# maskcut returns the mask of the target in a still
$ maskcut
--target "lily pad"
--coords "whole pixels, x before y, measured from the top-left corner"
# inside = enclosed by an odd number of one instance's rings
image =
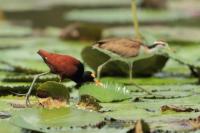
[[[167,26],[142,26],[141,28],[140,26],[141,32],[142,33],[148,33],[155,37],[159,40],[165,40],[168,42],[175,42],[180,43],[195,42],[195,43],[200,42],[200,38],[197,36],[200,36],[200,31],[198,28],[190,27],[173,27],[173,31],[171,27]],[[135,34],[132,27],[115,27],[113,28],[108,28],[103,31],[102,35],[104,38],[119,37],[131,37]],[[180,35],[181,33],[181,37]]]
[[[42,98],[45,97],[51,97],[56,99],[60,99],[68,101],[70,97],[69,92],[70,94],[69,90],[70,89],[66,87],[62,84],[54,81],[48,81],[40,85],[37,89],[37,96],[42,97]]]
[[[6,37],[12,38],[23,37],[31,36],[33,31],[32,30],[30,27],[25,27],[13,25],[9,23],[4,22],[3,24],[1,21],[0,26],[0,36],[1,38]]]
[[[142,76],[149,76],[159,71],[164,67],[166,62],[167,62],[168,58],[159,55],[155,55],[155,56],[145,59],[144,59],[134,62],[133,67],[133,75]],[[99,51],[94,49],[91,47],[86,47],[82,52],[82,57],[84,61],[89,66],[94,70],[96,71],[98,66],[102,64],[107,60],[109,59],[109,57],[103,53],[99,52]],[[124,76],[128,75],[128,65],[122,62],[118,61],[114,61],[109,63],[102,69],[102,71],[101,75],[110,75]],[[96,58],[97,56],[98,58],[98,59]]]
[[[105,85],[102,87],[103,86],[98,86],[91,84],[87,85],[85,85],[81,87],[79,91],[80,95],[88,95],[92,96],[98,100],[98,101],[103,102],[114,102],[126,100],[131,98],[129,94],[127,89],[121,85],[113,84],[109,84]]]
[[[22,129],[18,127],[11,125],[8,120],[0,120],[0,132],[3,133],[22,133]]]
[[[109,8],[111,9],[91,9],[77,10],[73,10],[65,14],[65,18],[67,21],[76,22],[80,22],[92,24],[111,25],[128,25],[126,24],[132,25],[132,17],[131,10],[128,8],[123,8],[113,9]],[[157,23],[162,24],[174,24],[178,23],[178,25],[186,23],[192,19],[198,18],[198,13],[196,16],[191,12],[179,10],[170,10],[166,11],[164,10],[157,12],[159,11],[153,10],[139,10],[138,13],[138,17],[141,24],[153,24]]]
[[[48,110],[50,109],[44,109],[40,108],[42,109],[26,109],[14,112],[13,115],[15,115],[11,118],[10,122],[16,126],[23,128],[41,132],[52,133],[65,132],[70,130],[71,129],[70,127],[78,128],[79,127],[93,123],[94,124],[99,122],[103,120],[104,118],[103,116],[98,113],[85,111],[71,108],[66,108],[54,109]]]

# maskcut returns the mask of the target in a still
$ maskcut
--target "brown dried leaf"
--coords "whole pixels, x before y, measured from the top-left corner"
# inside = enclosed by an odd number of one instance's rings
[[[45,108],[50,108],[48,109],[57,108],[68,107],[67,102],[63,100],[53,99],[50,97],[46,98],[39,98],[39,100],[38,100],[40,105]]]
[[[77,105],[79,108],[84,109],[95,111],[98,111],[103,107],[100,105],[99,104],[95,98],[91,96],[87,95],[82,95],[78,104]]]
[[[196,117],[198,118],[192,119],[191,119],[188,121],[189,125],[190,125],[194,128],[192,129],[200,129],[200,116]]]
[[[178,106],[170,105],[164,105],[161,107],[161,111],[163,112],[168,111],[183,112],[199,112],[199,110],[198,109],[194,109],[189,107]]]
[[[137,120],[135,124],[133,129],[130,130],[126,133],[150,133],[150,128],[148,123],[147,123],[143,120]]]

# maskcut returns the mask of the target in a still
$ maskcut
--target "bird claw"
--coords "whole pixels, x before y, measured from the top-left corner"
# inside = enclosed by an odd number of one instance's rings
[[[29,96],[26,96],[26,100],[25,101],[26,107],[28,107],[32,104],[30,104]]]
[[[98,80],[95,80],[95,82],[96,86],[100,86],[103,87],[104,86],[103,83]]]

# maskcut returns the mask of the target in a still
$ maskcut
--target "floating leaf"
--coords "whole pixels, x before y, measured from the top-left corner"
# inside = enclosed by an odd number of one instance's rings
[[[32,82],[34,78],[34,77],[36,74],[34,75],[19,75],[11,76],[7,76],[2,79],[3,82]],[[54,81],[58,81],[59,80],[57,76],[55,75],[44,75],[46,76],[42,76],[37,79],[37,82]]]
[[[90,85],[85,85],[81,87],[79,91],[80,95],[88,95],[92,96],[101,102],[114,102],[126,100],[131,98],[129,94],[129,91],[125,88],[127,87],[117,84],[108,84],[103,87],[94,85],[92,84],[88,84]]]
[[[17,65],[15,65],[5,61],[0,61],[0,64],[2,64],[6,65],[10,67],[10,71],[15,72],[21,73],[32,74],[38,74],[43,72],[41,71],[32,69],[24,67]]]
[[[0,132],[3,133],[22,133],[22,129],[18,127],[14,126],[11,124],[10,124],[8,120],[0,120]]]
[[[69,88],[65,87],[63,84],[53,81],[48,81],[40,85],[37,89],[37,96],[42,97],[40,98],[51,97],[54,99],[57,99],[62,100],[69,101],[70,95]]]
[[[103,120],[104,118],[103,116],[98,113],[94,112],[90,112],[76,109],[70,108],[50,109],[52,110],[47,109],[43,109],[39,108],[41,109],[26,109],[14,112],[13,115],[14,115],[11,119],[11,123],[17,126],[22,128],[29,129],[42,132],[50,133],[65,132],[71,129],[70,128],[70,127],[74,127],[74,128],[82,126],[91,124],[92,123],[94,124],[99,122]]]
[[[197,112],[199,112],[199,109],[195,109],[191,108],[187,107],[189,108],[185,107],[180,107],[182,106],[177,107],[179,106],[169,105],[164,105],[161,107],[161,111],[163,112],[168,111],[183,112],[194,112],[192,111]]]
[[[176,42],[180,44],[186,43],[189,42],[196,42],[194,43],[200,42],[200,38],[197,37],[200,36],[200,31],[198,28],[190,27],[174,27],[173,30],[168,26],[142,26],[141,28],[140,26],[141,32],[144,35],[148,33],[149,34],[153,36],[159,40],[161,40],[169,42]],[[104,30],[102,34],[103,38],[121,37],[125,37],[130,38],[135,34],[133,29],[131,28],[133,27],[116,27],[112,28],[108,28]],[[180,36],[180,33],[182,33],[182,36]],[[192,36],[195,34],[197,36]]]
[[[92,24],[111,25],[123,25],[132,24],[132,16],[131,12],[129,8],[119,8],[117,9],[93,9],[77,10],[73,10],[67,13],[66,12],[65,18],[66,20],[76,22],[82,22]],[[196,16],[191,12],[179,10],[167,10],[169,11],[162,10],[158,12],[159,11],[153,10],[139,10],[138,13],[138,17],[141,24],[150,24],[155,23],[170,24],[176,24],[178,21],[180,26],[181,22],[184,23],[190,19],[198,18],[198,13]]]
[[[1,94],[14,92],[19,93],[27,92],[29,87],[30,87],[30,82],[29,84],[25,83],[4,83],[0,82],[0,90]],[[34,87],[34,89],[36,85],[37,86],[36,84]]]
[[[97,111],[99,111],[102,107],[97,101],[94,97],[87,95],[82,95],[80,98],[80,100],[77,105],[78,107],[78,108],[90,110]]]
[[[166,62],[169,59],[163,56],[155,55],[155,56],[145,59],[140,60],[133,63],[133,74],[139,76],[149,76],[159,71],[164,67]],[[84,61],[85,62],[94,70],[96,71],[98,66],[102,64],[107,60],[109,59],[109,57],[103,53],[90,47],[86,47],[82,52],[82,57]],[[102,70],[101,74],[103,75],[116,76],[128,76],[128,66],[126,63],[119,61],[115,61],[108,63]],[[98,60],[95,58],[98,57]]]
[[[20,26],[13,25],[10,23],[6,22],[2,23],[1,21],[0,28],[0,38],[7,37],[12,38],[10,37],[15,38],[15,37],[17,38],[22,37],[26,37],[32,35],[32,29],[30,27]]]
[[[0,119],[3,119],[11,117],[11,114],[8,112],[0,112]]]

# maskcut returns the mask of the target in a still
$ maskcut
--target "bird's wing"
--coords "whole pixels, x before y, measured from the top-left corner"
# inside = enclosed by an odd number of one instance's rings
[[[80,61],[70,56],[66,55],[61,55],[55,54],[57,55],[53,55],[47,59],[48,65],[54,73],[58,73],[62,75],[67,75],[69,77],[71,76],[78,71],[78,70],[77,66],[81,63]]]
[[[123,39],[124,38],[120,39],[112,39],[102,40],[98,42],[94,46],[99,48],[107,50],[117,54],[123,57],[134,57],[138,55],[139,51],[141,45],[143,45],[142,43],[136,40],[127,39]]]

